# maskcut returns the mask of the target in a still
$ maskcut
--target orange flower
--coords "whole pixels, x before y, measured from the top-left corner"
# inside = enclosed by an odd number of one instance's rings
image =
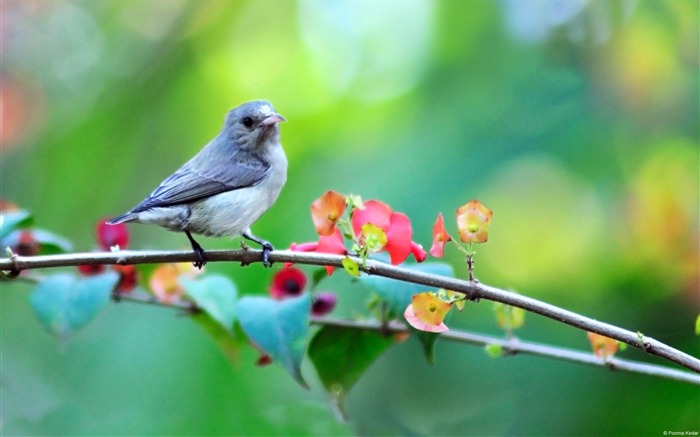
[[[311,205],[311,211],[313,223],[318,234],[322,236],[328,236],[332,234],[335,228],[337,222],[342,216],[345,210],[346,206],[345,196],[335,191],[329,190],[317,199]]]
[[[433,228],[433,242],[429,252],[432,256],[440,258],[444,256],[444,248],[446,243],[452,240],[452,238],[447,232],[444,225],[444,221],[442,213],[439,214]]]
[[[461,241],[467,243],[485,243],[488,239],[488,226],[492,216],[493,212],[477,200],[472,200],[458,209],[456,213],[456,217],[458,229]]]
[[[599,358],[604,359],[612,358],[618,349],[618,343],[616,340],[591,332],[586,333],[593,348],[595,356]]]
[[[172,263],[168,264],[163,264],[156,268],[153,272],[150,279],[149,284],[154,294],[159,301],[166,304],[172,304],[179,300],[184,291],[178,280],[181,275],[191,277],[196,276],[199,272],[189,263]]]
[[[419,330],[427,332],[439,333],[447,331],[449,328],[444,324],[443,320],[451,308],[451,304],[440,299],[432,293],[426,292],[413,295],[412,303],[405,309],[404,316],[410,325]]]

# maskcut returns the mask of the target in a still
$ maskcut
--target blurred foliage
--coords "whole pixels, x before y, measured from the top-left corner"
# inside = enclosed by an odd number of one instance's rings
[[[0,3],[1,107],[0,197],[33,212],[36,224],[73,240],[76,250],[92,250],[94,222],[126,211],[216,134],[228,109],[248,99],[268,98],[288,120],[281,132],[290,163],[289,180],[277,204],[253,229],[279,247],[315,238],[308,204],[328,189],[384,200],[413,219],[414,239],[429,247],[434,218],[443,211],[449,232],[452,211],[476,196],[494,211],[489,244],[478,248],[476,274],[482,282],[505,287],[649,335],[697,356],[700,351],[693,329],[699,306],[699,160],[698,2],[681,0],[651,2],[563,0],[442,2],[64,1],[21,0]],[[337,423],[318,380],[305,392],[279,366],[255,367],[256,352],[247,350],[233,367],[205,332],[161,309],[129,304],[111,305],[62,349],[32,318],[27,286],[1,283],[0,412],[2,434],[89,435],[348,435],[515,435],[659,435],[664,430],[699,430],[700,393],[681,384],[528,357],[492,360],[481,349],[446,343],[438,346],[433,367],[426,363],[417,341],[392,346],[355,385],[347,401],[348,423]],[[524,338],[588,349],[584,333],[532,316],[518,334]],[[231,277],[241,295],[264,293],[272,272],[217,263],[207,269]],[[132,226],[132,248],[187,248],[186,237],[148,226]],[[341,291],[337,314],[351,316],[369,297],[340,272],[323,285]],[[497,333],[490,305],[471,304],[450,323],[454,327]],[[236,247],[236,241],[203,239],[204,248]],[[464,278],[463,258],[448,249],[448,260]],[[623,357],[647,359],[630,349]]]

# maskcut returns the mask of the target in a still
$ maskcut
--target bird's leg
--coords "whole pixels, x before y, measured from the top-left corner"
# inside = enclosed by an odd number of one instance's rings
[[[253,241],[261,245],[263,250],[263,263],[264,267],[269,267],[273,264],[269,260],[269,256],[270,252],[275,249],[270,242],[261,239],[252,234],[249,228],[240,234],[245,238],[249,240]]]
[[[193,250],[197,256],[197,260],[192,264],[197,268],[201,270],[203,266],[207,263],[204,250],[194,239],[190,233],[189,230],[185,230],[185,233],[189,240],[191,244]]]

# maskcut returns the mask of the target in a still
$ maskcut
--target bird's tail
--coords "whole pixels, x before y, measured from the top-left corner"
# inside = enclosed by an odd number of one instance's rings
[[[108,221],[107,220],[107,224],[112,225],[121,224],[119,223],[129,222],[137,218],[139,214],[135,214],[130,212],[125,214],[124,214],[112,219]]]

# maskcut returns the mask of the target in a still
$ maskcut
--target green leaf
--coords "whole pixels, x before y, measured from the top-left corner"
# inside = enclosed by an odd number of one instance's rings
[[[696,335],[700,335],[700,313],[696,319],[695,324],[695,333]]]
[[[377,293],[381,299],[387,303],[387,314],[390,319],[396,318],[403,314],[406,308],[411,303],[412,295],[423,292],[430,291],[429,287],[424,285],[401,282],[396,280],[378,276],[366,275],[360,278],[362,282]],[[422,263],[424,264],[411,265],[406,267],[416,271],[448,277],[454,277],[453,269],[450,265],[442,263]]]
[[[503,349],[501,345],[497,344],[489,344],[485,346],[485,350],[487,354],[490,358],[497,358],[503,355]]]
[[[421,342],[423,349],[426,358],[430,364],[434,364],[435,360],[435,347],[436,341],[439,337],[439,333],[435,333],[423,331],[416,329],[409,325],[411,331],[414,336]]]
[[[346,257],[341,261],[345,271],[350,275],[355,277],[359,277],[360,275],[359,266],[357,262],[348,257]]]
[[[186,294],[193,300],[195,304],[206,312],[226,330],[232,331],[236,316],[237,296],[237,291],[232,281],[227,277],[220,275],[208,275],[200,279],[194,279],[181,276],[178,280],[185,290]]]
[[[426,358],[430,364],[435,364],[435,354],[436,342],[441,334],[431,332],[423,331],[415,328],[409,324],[407,324],[410,331],[413,337],[420,341]],[[450,311],[445,318],[444,322],[447,324],[454,312]]]
[[[110,299],[111,294],[119,279],[118,273],[111,271],[102,274],[83,278],[79,278],[72,274],[62,273],[49,276],[42,280],[35,288],[30,297],[31,305],[42,324],[53,334],[62,340],[66,340],[71,335],[81,328],[88,324]]]
[[[377,332],[346,328],[325,326],[320,329],[310,342],[308,354],[324,386],[341,412],[343,412],[344,400],[348,392],[376,359],[391,345],[395,342],[394,338],[385,336]]]
[[[324,268],[315,269],[313,272],[310,287],[309,289],[312,291],[315,289],[322,280],[328,277],[328,275],[327,271],[324,266]]]
[[[495,313],[497,323],[499,327],[507,332],[510,332],[523,326],[526,312],[522,308],[516,307],[498,302],[494,302],[493,308]]]
[[[308,389],[301,373],[301,362],[303,358],[309,329],[309,320],[311,305],[310,293],[305,293],[301,296],[280,301],[264,297],[245,297],[239,300],[238,306],[239,314],[239,323],[248,337],[277,362],[283,365],[286,369],[299,384]]]
[[[7,212],[0,215],[0,240],[2,240],[14,230],[31,226],[33,219],[30,213],[24,210],[16,210],[18,211]],[[5,244],[3,241],[3,246],[10,246],[10,244]]]
[[[239,331],[237,334],[230,329],[225,328],[220,322],[214,319],[211,315],[206,312],[200,312],[192,316],[193,320],[209,333],[222,351],[232,364],[237,364],[241,346],[245,344],[244,337]]]

